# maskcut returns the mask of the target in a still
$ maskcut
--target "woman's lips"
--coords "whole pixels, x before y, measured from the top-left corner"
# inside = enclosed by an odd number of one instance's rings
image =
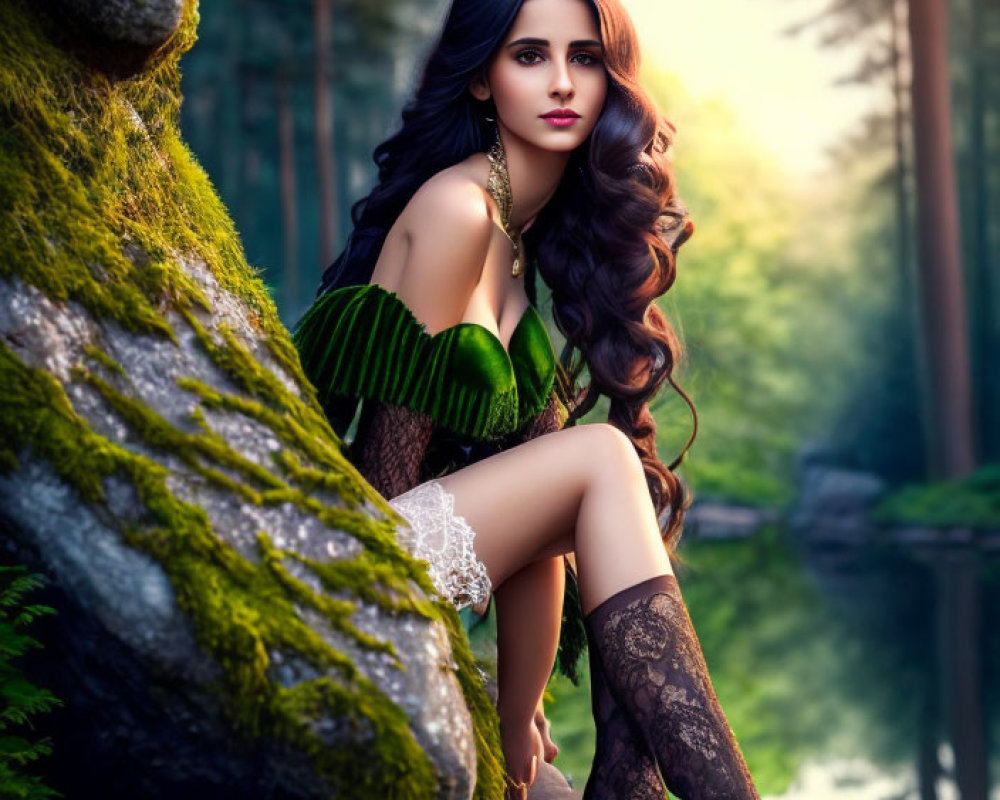
[[[546,122],[556,127],[567,127],[575,123],[580,118],[577,116],[548,116],[541,118]]]

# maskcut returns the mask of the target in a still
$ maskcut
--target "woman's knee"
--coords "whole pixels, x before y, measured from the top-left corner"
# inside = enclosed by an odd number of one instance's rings
[[[588,462],[591,467],[592,478],[602,481],[612,478],[644,479],[644,472],[640,458],[633,443],[626,434],[610,423],[595,423],[580,427],[576,430],[585,431],[590,440],[585,447],[590,456]]]

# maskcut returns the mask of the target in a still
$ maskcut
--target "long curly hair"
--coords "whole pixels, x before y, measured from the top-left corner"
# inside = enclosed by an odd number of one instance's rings
[[[609,81],[604,109],[589,138],[572,153],[559,187],[524,236],[529,299],[535,304],[534,277],[537,271],[551,290],[554,322],[567,341],[560,357],[562,387],[578,401],[568,424],[572,424],[604,395],[610,399],[609,422],[629,436],[640,456],[668,550],[674,553],[690,496],[675,472],[697,433],[697,413],[691,400],[672,378],[683,351],[677,336],[654,301],[671,287],[676,277],[675,251],[692,232],[692,225],[675,193],[670,157],[673,129],[638,82],[639,48],[633,25],[619,0],[581,0],[591,7],[599,26]],[[511,27],[524,0],[453,0],[439,40],[429,57],[416,93],[403,109],[401,129],[373,150],[378,182],[369,194],[351,206],[353,229],[343,252],[324,274],[319,293],[343,286],[368,283],[389,229],[418,188],[434,174],[492,146],[496,128],[484,118],[491,116],[492,100],[478,102],[467,89],[471,81],[486,69]],[[648,404],[665,381],[671,384],[692,413],[692,435],[668,467],[655,453],[656,426]],[[575,387],[585,367],[591,382],[580,391]]]

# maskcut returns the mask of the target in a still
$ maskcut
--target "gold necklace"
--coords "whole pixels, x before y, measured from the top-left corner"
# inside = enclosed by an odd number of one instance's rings
[[[510,218],[512,210],[513,202],[504,148],[498,132],[496,141],[487,155],[490,165],[487,189],[500,211],[501,217],[501,226],[504,233],[511,242],[513,247],[512,277],[518,277],[521,272],[521,232],[517,231],[513,237],[510,232]]]

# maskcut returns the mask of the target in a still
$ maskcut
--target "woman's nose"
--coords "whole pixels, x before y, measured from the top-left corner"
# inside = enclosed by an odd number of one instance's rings
[[[550,96],[564,98],[572,97],[574,93],[574,88],[568,63],[556,61],[555,64],[550,87]]]

